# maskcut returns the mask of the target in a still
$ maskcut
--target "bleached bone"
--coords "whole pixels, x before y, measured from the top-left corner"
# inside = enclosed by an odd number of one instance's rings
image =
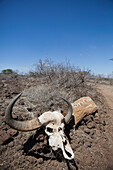
[[[49,137],[49,144],[52,148],[54,150],[58,150],[59,148],[61,149],[64,156],[64,158],[68,159],[70,160],[74,158],[74,154],[72,150],[68,140],[65,134],[64,133],[64,128],[65,124],[69,123],[70,120],[72,115],[72,107],[70,103],[66,100],[62,98],[68,105],[68,112],[66,116],[64,117],[58,109],[58,111],[50,112],[52,111],[44,112],[41,116],[31,119],[33,120],[22,121],[14,120],[12,116],[12,110],[14,105],[17,100],[22,94],[21,92],[19,95],[18,95],[11,101],[6,110],[5,116],[5,120],[8,125],[13,128],[20,131],[30,131],[35,130],[41,127],[41,126],[45,126],[45,132]]]

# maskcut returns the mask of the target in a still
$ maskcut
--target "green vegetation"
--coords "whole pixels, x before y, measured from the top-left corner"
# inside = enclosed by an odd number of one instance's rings
[[[3,74],[17,74],[17,72],[12,70],[13,69],[5,69],[0,72]]]

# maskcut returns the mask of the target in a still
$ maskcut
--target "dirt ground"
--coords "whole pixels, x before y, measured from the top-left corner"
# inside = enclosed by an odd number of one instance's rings
[[[35,87],[32,91],[36,91],[37,87],[37,82],[33,79],[21,79],[21,81],[16,78],[5,80],[0,80],[0,170],[19,170],[26,169],[33,170],[37,169],[46,170],[73,170],[77,169],[82,170],[113,170],[113,87],[111,86],[99,84],[95,86],[96,85],[91,84],[92,88],[97,88],[97,93],[93,97],[94,101],[98,107],[98,111],[91,115],[86,117],[74,128],[71,124],[67,127],[68,135],[69,140],[74,153],[75,157],[73,161],[68,161],[64,159],[61,152],[54,153],[48,145],[47,138],[44,132],[43,128],[39,130],[31,132],[19,132],[10,128],[4,121],[5,115],[5,110],[12,98],[22,91],[23,91],[27,94],[31,86]],[[33,114],[38,111],[39,104],[36,106],[36,101],[32,102],[27,99],[26,95],[25,95],[20,98],[16,105],[14,109],[14,118],[17,114],[19,120],[23,120],[23,117],[32,118]],[[91,90],[91,94],[95,91]],[[85,94],[89,96],[89,93]],[[49,105],[52,106],[52,104]],[[20,112],[20,114],[17,113]]]
[[[111,149],[111,161],[113,158],[113,86],[107,85],[97,85],[97,88],[101,93],[104,97],[105,105],[107,112],[106,122],[108,122],[110,126],[109,125],[106,129],[106,134],[108,138],[110,143],[112,144]],[[113,169],[113,166],[111,166],[111,169]]]
[[[97,85],[97,87],[101,92],[105,98],[106,102],[108,106],[108,108],[111,112],[113,109],[113,86],[107,85]]]

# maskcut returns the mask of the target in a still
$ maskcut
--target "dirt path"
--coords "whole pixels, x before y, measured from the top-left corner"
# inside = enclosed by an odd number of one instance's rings
[[[110,149],[110,153],[109,151],[108,154],[109,160],[108,158],[109,161],[111,156],[111,160],[112,162],[113,154],[113,86],[105,85],[100,85],[102,84],[98,85],[97,84],[97,88],[99,92],[103,95],[105,102],[105,106],[107,111],[106,118],[106,122],[107,126],[106,127],[105,134],[108,139],[108,148]],[[112,165],[111,167],[113,168]]]
[[[107,120],[106,120],[108,124],[109,124],[108,129],[105,130],[108,130],[109,133],[108,134],[110,133],[112,138],[112,142],[113,140],[113,86],[107,85],[97,85],[97,88],[99,92],[103,95],[105,101],[105,105],[107,112],[107,118],[106,116]]]
[[[100,84],[101,85],[97,85],[97,88],[99,92],[103,95],[105,101],[105,105],[107,112],[106,118],[106,122],[107,126],[106,127],[105,134],[108,140],[107,145],[108,143],[108,154],[107,156],[109,161],[108,162],[110,161],[110,165],[111,164],[113,156],[113,86]],[[110,168],[111,170],[113,167],[113,165],[111,165]]]
[[[98,88],[105,98],[105,100],[107,104],[106,106],[110,113],[111,111],[112,113],[112,117],[113,115],[113,87],[108,85],[98,85],[97,88]]]

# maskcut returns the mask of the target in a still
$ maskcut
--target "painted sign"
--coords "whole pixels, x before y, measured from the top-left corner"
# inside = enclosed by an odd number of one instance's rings
[[[73,103],[71,103],[73,108],[73,113],[75,120],[75,125],[82,120],[83,116],[84,118],[85,116],[95,112],[98,108],[97,107],[93,100],[89,97],[83,97]]]

